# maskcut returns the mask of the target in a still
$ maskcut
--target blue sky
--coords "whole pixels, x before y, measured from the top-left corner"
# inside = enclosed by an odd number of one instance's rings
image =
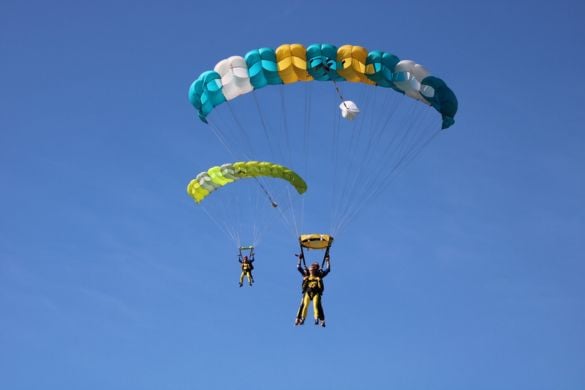
[[[327,2],[157,2],[5,1],[0,6],[0,297],[0,387],[4,389],[290,389],[318,385],[323,389],[389,388],[400,389],[581,389],[585,387],[585,288],[583,283],[585,239],[585,112],[581,106],[585,7],[582,2],[362,1],[352,5]],[[185,95],[193,78],[223,58],[256,48],[292,42],[353,43],[414,59],[447,81],[460,100],[456,125],[436,139],[336,241],[324,302],[329,327],[292,327],[299,298],[299,278],[294,269],[296,242],[288,235],[268,234],[258,252],[255,287],[237,289],[238,268],[232,244],[193,204],[184,187],[194,174],[226,158],[224,149],[197,118]]]

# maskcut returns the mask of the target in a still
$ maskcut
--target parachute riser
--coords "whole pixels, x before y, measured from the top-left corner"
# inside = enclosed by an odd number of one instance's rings
[[[326,263],[329,258],[329,254],[332,243],[332,241],[330,241],[325,249],[325,251],[322,262],[321,263],[321,268],[325,268],[324,267]],[[304,251],[304,247],[301,241],[300,243],[300,253],[299,257],[301,260],[304,268],[306,269],[307,267],[305,259]],[[306,249],[310,250],[309,248]]]
[[[249,251],[247,253],[247,255],[249,259],[253,259],[254,257],[254,246],[241,246],[240,245],[239,250],[238,258],[241,259],[246,255],[245,251]]]
[[[326,249],[325,252],[321,265],[321,268],[324,268],[326,262],[329,258],[329,253],[331,245],[332,244],[329,244]]]
[[[303,268],[307,269],[306,261],[305,263],[304,249],[302,244],[300,244],[300,254],[299,256],[302,262],[303,266]]]

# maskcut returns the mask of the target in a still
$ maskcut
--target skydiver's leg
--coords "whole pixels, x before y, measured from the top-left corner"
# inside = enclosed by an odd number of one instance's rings
[[[240,276],[239,285],[241,287],[242,287],[244,279],[245,272],[243,270]]]
[[[302,316],[303,320],[306,318],[308,311],[312,298],[310,294],[309,293],[305,293],[303,299],[303,309]]]
[[[303,323],[302,313],[304,309],[304,295],[301,299],[301,302],[299,308],[297,312],[295,321],[295,325],[302,325]]]
[[[313,301],[314,305],[315,314],[315,318],[318,319],[323,322],[325,321],[325,317],[324,312],[322,305],[321,295],[319,294],[317,295],[316,295]]]
[[[306,317],[310,300],[309,294],[305,293],[302,298],[301,301],[299,308],[297,312],[295,324],[299,325],[303,324],[304,320]]]

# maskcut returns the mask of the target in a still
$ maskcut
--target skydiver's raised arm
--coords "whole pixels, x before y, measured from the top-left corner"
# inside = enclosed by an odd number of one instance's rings
[[[301,255],[294,255],[298,257],[297,265],[297,269],[304,277],[307,274],[305,270],[301,265],[301,261],[303,258],[303,254],[299,254]]]
[[[329,255],[326,255],[325,260],[325,266],[322,272],[322,277],[325,277],[330,271],[331,270],[330,265],[330,259]]]

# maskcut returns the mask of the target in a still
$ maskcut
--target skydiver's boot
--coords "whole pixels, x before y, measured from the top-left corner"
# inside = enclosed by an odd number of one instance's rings
[[[240,282],[239,285],[239,287],[242,287],[243,285],[244,284]]]
[[[315,319],[314,323],[315,325],[319,325],[319,319]]]
[[[295,322],[295,326],[302,325],[304,324],[304,318],[296,318]]]
[[[320,323],[321,327],[326,327],[325,320],[321,320]]]

